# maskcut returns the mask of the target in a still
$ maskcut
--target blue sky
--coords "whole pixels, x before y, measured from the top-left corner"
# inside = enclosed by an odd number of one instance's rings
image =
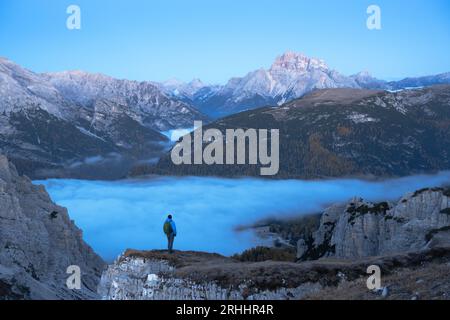
[[[94,72],[100,72],[121,78],[162,81],[174,77],[187,81],[198,77],[206,82],[223,83],[233,76],[241,76],[254,69],[270,66],[276,56],[287,50],[293,50],[324,59],[331,67],[345,74],[352,74],[365,69],[377,77],[388,79],[433,74],[450,71],[450,0],[316,0],[312,1],[298,0],[124,0],[0,0],[0,54],[34,71],[41,72],[79,69]],[[382,30],[372,32],[366,28],[366,8],[373,3],[379,5],[382,11]],[[71,4],[80,5],[82,30],[71,30],[66,29],[66,8]]]

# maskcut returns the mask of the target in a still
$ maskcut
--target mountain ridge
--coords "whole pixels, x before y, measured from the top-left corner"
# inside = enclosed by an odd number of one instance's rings
[[[138,161],[152,159],[162,152],[169,142],[161,131],[191,126],[194,120],[207,118],[193,107],[183,102],[169,98],[152,83],[116,79],[102,74],[92,74],[81,71],[71,71],[49,74],[37,74],[20,66],[3,57],[0,62],[0,148],[16,165],[20,173],[24,173],[34,178],[69,176],[93,178],[120,178],[127,172],[131,163]],[[102,159],[105,169],[100,167],[93,169],[87,163],[90,158]]]
[[[366,70],[353,75],[346,76],[330,68],[323,59],[311,58],[301,53],[288,51],[277,57],[268,69],[261,68],[250,72],[241,77],[234,77],[228,80],[227,84],[210,86],[205,84],[197,88],[197,92],[191,88],[187,94],[184,88],[190,86],[182,82],[165,87],[164,83],[159,84],[160,88],[170,95],[192,104],[205,113],[216,118],[266,105],[280,105],[303,96],[309,92],[319,89],[334,88],[348,88],[394,90],[398,90],[411,87],[428,86],[438,84],[450,84],[450,73],[444,73],[432,76],[406,78],[399,81],[386,81],[375,78]]]

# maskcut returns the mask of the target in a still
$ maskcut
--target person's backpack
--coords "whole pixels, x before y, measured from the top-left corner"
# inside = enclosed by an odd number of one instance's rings
[[[170,221],[166,221],[164,224],[163,229],[165,234],[168,235],[172,233],[173,231],[172,226]]]

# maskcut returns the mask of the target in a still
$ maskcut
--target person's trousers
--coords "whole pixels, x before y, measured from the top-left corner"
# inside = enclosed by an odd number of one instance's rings
[[[168,248],[169,252],[172,252],[173,246],[175,235],[173,233],[169,233],[171,234],[167,235],[168,241]]]

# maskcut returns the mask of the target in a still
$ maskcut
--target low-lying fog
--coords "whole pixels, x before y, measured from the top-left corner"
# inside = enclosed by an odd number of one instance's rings
[[[404,194],[425,187],[432,187],[450,183],[450,172],[442,172],[435,175],[426,175],[374,182],[359,180],[333,180],[321,181],[238,179],[205,178],[193,177],[181,178],[163,177],[146,180],[109,181],[59,180],[35,181],[44,184],[55,202],[68,208],[70,216],[84,232],[84,238],[103,258],[110,260],[116,257],[126,248],[145,249],[160,249],[166,247],[166,239],[161,229],[167,214],[172,214],[177,225],[178,235],[175,241],[175,248],[183,250],[199,250],[230,255],[244,250],[261,243],[250,231],[238,232],[234,229],[241,225],[247,225],[269,217],[283,217],[319,212],[331,203],[347,201],[354,196],[359,196],[372,201],[383,200],[396,200]]]

